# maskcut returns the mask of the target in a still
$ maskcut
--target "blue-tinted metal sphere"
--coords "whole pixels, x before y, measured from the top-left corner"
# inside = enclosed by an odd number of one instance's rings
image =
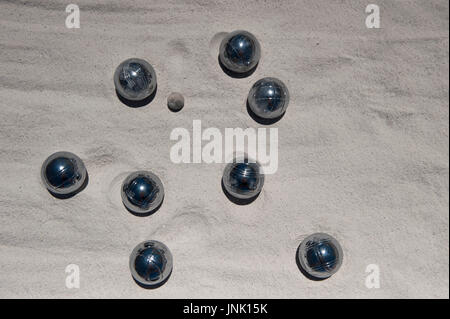
[[[76,193],[83,185],[87,176],[87,172],[83,162],[79,157],[72,153],[68,152],[58,152],[49,156],[44,162],[41,169],[41,177],[48,190],[52,193],[58,195],[70,195]]]
[[[254,35],[246,31],[239,30],[230,33],[221,41],[219,52],[219,58],[221,63],[230,71],[238,73],[244,73],[249,71],[257,65],[260,59],[261,53],[260,44]]]
[[[134,213],[139,214],[145,214],[150,213],[159,207],[164,197],[164,189],[161,180],[153,173],[146,171],[137,171],[128,176],[123,183],[121,191],[122,201],[127,208]]]
[[[322,233],[317,233],[307,237],[300,245],[298,251],[298,259],[303,270],[311,276],[315,278],[322,279],[329,277],[338,271],[342,263],[343,257],[343,252],[339,243],[330,235]]]
[[[132,59],[128,59],[121,63],[117,68],[114,75],[114,82],[116,90],[125,99],[133,101],[140,101],[145,99],[151,95],[155,91],[157,82],[156,79],[156,74],[152,66],[146,61],[141,59],[133,58]]]
[[[257,81],[252,87],[249,92],[247,100],[250,108],[258,117],[265,119],[272,119],[280,117],[287,109],[289,101],[289,93],[287,87],[283,82],[275,78],[267,77]]]
[[[229,163],[226,167],[222,179],[223,184],[227,192],[234,197],[240,199],[249,199],[254,197],[260,193],[264,183],[264,175],[259,164],[255,162],[246,161],[242,162],[237,162]]]
[[[129,265],[132,276],[139,284],[146,286],[155,286],[163,283],[169,276],[172,270],[173,265],[173,261],[171,253],[167,246],[160,242],[152,240],[141,243],[135,247],[130,257]]]

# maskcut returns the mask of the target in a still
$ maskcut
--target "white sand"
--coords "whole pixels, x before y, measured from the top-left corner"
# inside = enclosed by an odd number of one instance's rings
[[[131,297],[146,298],[199,297],[312,298],[449,297],[449,64],[448,1],[375,1],[381,8],[381,29],[366,29],[364,8],[371,1],[209,1],[100,1],[80,0],[81,29],[65,29],[65,1],[0,1],[0,297]],[[236,206],[225,197],[219,184],[224,164],[174,164],[169,160],[170,132],[175,127],[191,128],[193,119],[201,119],[203,127],[260,127],[245,111],[245,97],[252,83],[264,76],[276,76],[287,83],[292,97],[286,116],[272,127],[279,127],[279,168],[277,174],[268,176],[261,196],[249,206]],[[308,281],[299,271],[295,262],[296,247],[306,235],[320,231],[330,233],[341,242],[345,255],[343,266],[335,276],[323,282]],[[40,181],[40,165],[49,154],[61,150],[73,151],[84,160],[91,179],[85,191],[68,200],[54,199]],[[158,74],[158,92],[152,103],[138,110],[123,105],[115,95],[112,77],[116,66],[124,59],[135,56],[149,60]],[[134,246],[145,239],[158,239],[169,246],[174,256],[174,272],[165,286],[155,290],[141,289],[131,279],[127,260]],[[244,29],[254,33],[262,45],[262,60],[253,76],[235,80],[224,74],[217,63],[218,45],[222,32]],[[127,212],[121,203],[119,186],[129,171],[147,168],[160,176],[165,186],[166,198],[160,210],[150,217],[138,218]],[[81,270],[81,289],[65,288],[65,266],[75,262]],[[170,113],[165,102],[171,91],[183,92],[187,103],[180,113]],[[378,264],[381,272],[380,289],[366,289],[366,265]]]

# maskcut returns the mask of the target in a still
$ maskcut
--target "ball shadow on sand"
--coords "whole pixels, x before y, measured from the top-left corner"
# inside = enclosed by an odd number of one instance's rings
[[[169,111],[173,113],[177,113],[181,111],[183,108],[176,109],[172,109],[169,107],[168,106]]]
[[[131,210],[127,207],[124,204],[124,206],[128,212],[135,216],[140,217],[147,217],[154,214],[155,213],[159,210],[162,205],[164,201],[164,197],[163,197],[160,204],[152,210],[146,213],[137,213]]]
[[[168,281],[172,274],[172,270],[167,277],[167,278],[163,280],[163,281],[159,283],[154,285],[148,284],[144,284],[138,281],[133,277],[132,277],[135,283],[142,288],[152,290],[152,289],[156,289],[160,287],[166,283]]]
[[[235,204],[240,205],[247,205],[251,203],[257,199],[259,197],[260,193],[259,193],[252,197],[248,199],[242,199],[234,197],[234,196],[227,191],[224,185],[223,180],[222,178],[221,181],[221,186],[224,193],[229,200]]]
[[[126,99],[125,97],[121,96],[119,92],[116,89],[116,94],[118,98],[121,102],[129,107],[133,108],[137,108],[145,106],[152,102],[156,95],[157,91],[157,85],[153,93],[146,98],[142,100],[137,101]]]
[[[245,78],[253,74],[258,66],[259,62],[251,69],[249,71],[241,73],[235,72],[228,69],[224,66],[220,59],[220,56],[218,56],[218,62],[223,72],[229,76],[233,78]]]
[[[89,176],[87,170],[86,172],[86,176],[85,180],[79,189],[71,193],[67,194],[59,194],[55,193],[48,189],[48,192],[54,197],[60,199],[68,199],[74,196],[82,191],[87,187],[89,180]]]
[[[273,124],[277,122],[283,118],[286,112],[285,112],[281,115],[277,117],[272,119],[268,119],[262,118],[255,114],[252,110],[249,105],[248,100],[246,102],[246,107],[247,111],[251,118],[257,122],[258,123],[264,125],[269,125]]]

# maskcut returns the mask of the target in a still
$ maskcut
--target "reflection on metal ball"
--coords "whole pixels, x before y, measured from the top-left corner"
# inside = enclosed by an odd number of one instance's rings
[[[263,119],[274,119],[282,116],[288,107],[289,99],[289,93],[287,87],[283,82],[275,78],[267,77],[257,81],[252,87],[249,92],[247,100],[250,108],[254,114]]]
[[[167,280],[171,273],[173,265],[173,259],[170,251],[166,245],[158,241],[151,240],[149,241],[145,241],[136,246],[130,256],[129,265],[132,276],[138,283],[146,287],[156,286],[162,284]]]
[[[114,81],[115,87],[120,96],[128,100],[135,101],[140,101],[147,98],[155,91],[157,83],[156,74],[152,66],[145,60],[134,58],[123,61],[117,68],[114,75]]]
[[[223,174],[222,181],[226,191],[233,197],[239,199],[249,199],[258,195],[263,187],[264,181],[264,175],[259,164],[246,158],[246,159],[229,163],[226,167]]]
[[[41,169],[41,177],[48,190],[53,194],[57,195],[68,196],[74,194],[82,188],[87,178],[87,172],[83,162],[79,157],[72,153],[68,152],[56,152],[48,157],[44,162]]]
[[[132,212],[136,214],[147,214],[151,213],[159,207],[164,197],[164,189],[161,180],[153,173],[146,171],[138,171],[129,175],[124,181],[122,185],[121,192],[122,200],[126,208],[127,208]]]
[[[328,234],[322,233],[315,233],[303,240],[298,249],[298,258],[301,267],[306,273],[315,278],[320,279],[324,279],[330,277],[338,271],[343,261],[343,252],[341,247],[337,240]]]
[[[225,66],[225,68],[233,72],[240,73],[244,73],[250,71],[258,64],[261,54],[260,44],[254,35],[246,31],[239,30],[227,34],[220,44],[219,55],[220,62]]]

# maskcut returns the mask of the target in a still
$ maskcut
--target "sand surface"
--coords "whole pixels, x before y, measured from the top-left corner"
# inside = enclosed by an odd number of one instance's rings
[[[192,297],[315,298],[449,297],[449,24],[448,1],[376,1],[381,11],[381,29],[368,29],[365,25],[367,1],[344,0],[340,1],[165,1],[77,1],[81,11],[81,29],[65,28],[67,1],[0,1],[0,297],[53,297],[188,298]],[[266,75],[283,79],[292,95],[286,116],[271,126],[279,129],[279,168],[275,175],[268,175],[261,196],[247,207],[230,202],[222,192],[220,181],[224,164],[174,164],[169,159],[171,130],[176,127],[192,128],[192,121],[200,118],[203,127],[261,127],[246,112],[245,98],[253,82]],[[329,280],[318,282],[303,277],[294,261],[297,247],[304,237],[318,231],[334,235],[343,246],[345,257],[341,270]],[[116,97],[112,78],[116,66],[129,56],[147,59],[156,69],[159,87],[153,103],[138,109],[125,106]],[[165,286],[155,290],[141,289],[131,279],[127,261],[134,246],[145,239],[158,239],[170,247],[174,257],[174,272]],[[40,179],[41,164],[49,154],[62,150],[74,152],[84,160],[90,177],[86,190],[67,200],[56,199],[47,192]],[[242,28],[255,34],[262,46],[262,59],[254,74],[238,80],[225,74],[217,63],[218,46],[223,33]],[[119,186],[129,171],[148,169],[159,175],[165,185],[165,200],[159,212],[141,219],[127,212],[121,202]],[[65,285],[67,264],[77,264],[80,269],[80,289],[68,289]],[[366,266],[377,263],[380,270],[380,289],[366,289]],[[174,114],[166,106],[167,96],[175,90],[184,94],[185,108]]]

